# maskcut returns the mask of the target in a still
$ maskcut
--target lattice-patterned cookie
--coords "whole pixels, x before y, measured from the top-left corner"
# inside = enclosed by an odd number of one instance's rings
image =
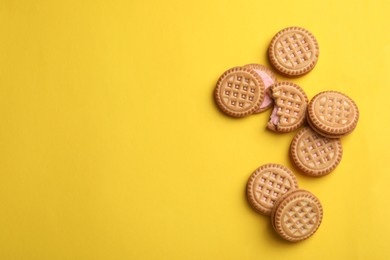
[[[319,46],[317,41],[311,33],[305,29],[298,27],[289,27],[280,31],[273,37],[268,50],[268,55],[271,63],[278,71],[286,76],[294,77],[295,76],[299,76],[307,73],[313,69],[317,62],[319,54]]]
[[[276,203],[271,215],[271,219],[272,225],[277,233],[283,238],[292,242],[297,242],[306,239],[314,234],[320,226],[323,215],[323,210],[319,199],[309,192],[301,189],[298,189],[287,193],[280,197]]]
[[[330,139],[322,136],[313,131],[310,127],[305,127],[299,131],[293,139],[290,148],[290,155],[293,162],[297,168],[307,175],[317,177],[326,175],[335,169],[340,162],[342,157],[342,147],[340,139]]]
[[[270,117],[267,127],[271,130],[278,132],[290,132],[298,128],[304,123],[308,99],[305,93],[302,88],[295,84],[290,82],[280,82],[270,87],[271,94],[274,100],[274,108]]]
[[[313,97],[308,106],[308,120],[313,129],[320,134],[329,138],[339,138],[352,132],[356,127],[359,117],[359,111],[354,101],[345,94],[335,91],[326,91],[320,93]]]
[[[250,69],[251,69],[259,75],[262,79],[264,84],[265,90],[264,100],[263,101],[258,109],[253,113],[258,113],[262,112],[266,110],[272,106],[273,101],[268,91],[269,87],[277,82],[276,76],[275,75],[271,70],[264,66],[259,64],[248,64],[242,67],[244,67]]]
[[[235,67],[225,72],[218,80],[215,91],[215,100],[221,110],[227,114],[234,117],[243,117],[253,113],[259,108],[264,98],[264,84],[259,75],[250,69],[241,67]]]
[[[266,215],[270,215],[275,202],[281,195],[287,192],[298,188],[298,184],[295,175],[289,169],[284,166],[277,164],[265,164],[257,169],[250,177],[247,184],[247,197],[249,202],[253,208],[257,211]]]

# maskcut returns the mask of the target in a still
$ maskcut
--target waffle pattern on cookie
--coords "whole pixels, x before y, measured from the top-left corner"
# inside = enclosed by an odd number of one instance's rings
[[[275,164],[268,164],[264,165],[255,171],[251,176],[248,182],[248,197],[249,201],[255,209],[267,215],[269,215],[277,199],[283,194],[289,191],[298,188],[296,178],[290,170],[283,166]]]
[[[292,142],[290,150],[290,154],[295,165],[304,173],[311,176],[322,176],[327,174],[333,170],[338,165],[341,160],[342,154],[342,147],[339,139],[330,139],[319,135],[308,127],[305,127],[297,133]]]
[[[355,103],[347,95],[334,91],[326,91],[318,94],[313,98],[308,107],[308,115],[311,123],[316,131],[323,132],[327,136],[336,136],[346,134],[352,131],[356,126],[359,115],[358,109]]]
[[[315,108],[318,112],[318,119],[322,122],[337,127],[341,127],[351,122],[351,120],[353,117],[354,110],[353,110],[352,105],[348,100],[343,97],[339,96],[335,96],[331,95],[332,96],[324,96],[319,99],[315,104]]]
[[[272,95],[275,101],[277,111],[276,114],[279,118],[279,120],[276,131],[287,132],[292,131],[302,125],[304,121],[307,103],[308,100],[306,95],[302,89],[298,86],[290,82],[280,82],[272,87]]]
[[[298,76],[306,73],[313,69],[318,59],[319,51],[318,43],[313,35],[305,29],[298,27],[290,27],[284,29],[276,34],[272,40],[269,49],[269,57],[272,65],[280,72],[288,76]]]
[[[240,117],[253,113],[260,105],[264,97],[264,86],[260,77],[256,74],[248,69],[238,67],[227,71],[221,77],[217,84],[216,93],[216,99],[218,104],[223,111],[233,116]]]
[[[314,195],[307,191],[303,190],[295,190],[281,196],[276,203],[271,216],[271,222],[276,232],[285,239],[294,242],[303,240],[314,234],[320,225],[323,213],[321,203]]]
[[[278,56],[279,61],[283,63],[287,67],[295,68],[298,67],[302,67],[309,63],[313,52],[311,47],[309,44],[310,39],[305,35],[299,32],[293,31],[291,33],[287,33],[281,36],[278,40],[276,44],[276,50],[279,55]]]
[[[290,204],[288,208],[286,208],[285,213],[282,220],[285,223],[286,231],[289,235],[295,237],[299,237],[307,235],[313,228],[318,221],[318,215],[313,206],[311,202],[303,199],[304,200],[297,200]]]

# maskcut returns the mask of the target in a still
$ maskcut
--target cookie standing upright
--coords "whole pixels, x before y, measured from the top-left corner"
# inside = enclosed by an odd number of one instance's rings
[[[251,206],[257,211],[261,213],[266,215],[270,215],[275,202],[282,195],[287,192],[298,188],[298,184],[295,175],[286,167],[282,165],[278,164],[274,164],[266,164],[258,168],[249,178],[247,184],[247,198]]]
[[[270,87],[271,96],[274,100],[274,107],[267,125],[267,128],[273,131],[278,132],[290,132],[298,128],[304,123],[308,99],[306,94],[300,86],[291,82],[280,82]]]
[[[304,127],[294,137],[290,146],[290,156],[294,164],[300,171],[306,175],[314,177],[318,177],[326,175],[333,171],[337,167],[341,160],[342,156],[342,147],[340,139],[331,139],[320,135],[314,131],[309,127]]]
[[[275,75],[271,70],[264,66],[259,64],[248,64],[242,67],[250,69],[252,70],[258,74],[262,79],[264,84],[265,89],[264,92],[265,92],[264,99],[260,106],[254,113],[259,113],[264,111],[271,107],[273,102],[272,98],[270,96],[269,91],[269,87],[277,82],[277,79]]]
[[[359,117],[359,111],[357,106],[351,98],[341,92],[335,91],[325,91],[315,95],[308,105],[308,124],[319,134],[329,138],[338,138],[346,135],[352,132],[356,128]]]
[[[235,67],[226,71],[219,79],[215,89],[214,96],[217,104],[224,113],[233,117],[243,117],[254,113],[260,106],[264,98],[264,85],[263,81],[258,74],[247,68],[239,67]]]
[[[268,55],[270,62],[275,69],[282,74],[288,77],[295,77],[303,75],[311,71],[315,66],[318,60],[319,54],[319,46],[315,37],[306,29],[299,27],[288,27],[278,32],[273,38],[268,49]]]

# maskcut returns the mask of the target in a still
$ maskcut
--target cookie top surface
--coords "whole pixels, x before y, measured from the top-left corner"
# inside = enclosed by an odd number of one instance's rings
[[[277,164],[265,164],[257,169],[250,177],[247,184],[247,197],[249,202],[254,209],[259,212],[266,215],[270,215],[275,202],[281,195],[291,190],[298,188],[298,184],[295,175],[289,169],[284,166]]]
[[[327,136],[335,136],[335,137],[350,133],[356,126],[359,118],[359,111],[354,101],[345,94],[335,91],[326,91],[320,93],[313,97],[313,98],[308,105],[308,115],[310,123],[317,132],[323,133]]]
[[[283,195],[277,202],[272,212],[271,219],[273,227],[278,234],[285,239],[292,242],[297,242],[306,239],[314,234],[320,226],[322,220],[323,214],[322,206],[318,198],[306,190],[298,189]]]
[[[227,114],[234,117],[243,117],[251,114],[259,108],[264,98],[264,84],[261,78],[254,72],[247,68],[239,67],[235,67],[228,70],[219,78],[215,91],[215,99],[220,109]]]
[[[258,74],[262,79],[264,84],[265,90],[265,94],[264,99],[259,108],[253,113],[259,113],[264,111],[271,107],[273,101],[269,94],[267,90],[268,90],[269,87],[277,82],[277,79],[274,73],[268,68],[262,65],[258,64],[248,64],[244,66],[242,67],[244,67],[252,70]]]
[[[323,176],[335,169],[340,162],[342,157],[342,147],[340,139],[329,139],[318,134],[309,127],[305,127],[299,131],[293,139],[290,148],[290,155],[293,162],[297,168],[301,170],[304,174],[315,177]]]
[[[274,100],[274,108],[267,126],[269,129],[278,132],[288,132],[292,131],[296,129],[304,123],[308,99],[306,94],[301,87],[291,82],[279,82],[278,84],[272,85],[270,89]]]
[[[297,27],[288,27],[278,32],[271,41],[268,51],[268,55],[271,63],[278,71],[286,76],[299,76],[307,73],[313,69],[317,62],[319,54],[319,46],[317,40],[310,32],[303,28]]]

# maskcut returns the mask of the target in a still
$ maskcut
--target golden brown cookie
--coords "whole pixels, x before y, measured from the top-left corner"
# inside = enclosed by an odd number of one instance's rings
[[[298,189],[293,191],[292,191],[285,194],[278,199],[272,211],[271,218],[272,225],[276,232],[283,238],[292,242],[297,242],[306,239],[314,234],[320,226],[322,220],[323,214],[322,206],[318,198],[306,190]]]
[[[329,138],[339,138],[352,132],[356,127],[359,117],[359,111],[354,101],[345,94],[335,91],[326,91],[320,93],[313,97],[313,98],[308,105],[308,122],[313,129],[320,134]]]
[[[253,113],[258,113],[262,112],[266,110],[272,106],[273,101],[268,91],[269,87],[277,82],[277,80],[275,74],[268,68],[262,65],[258,64],[248,64],[242,67],[247,68],[254,70],[252,71],[256,72],[262,79],[265,87],[265,92],[264,99],[259,108]]]
[[[289,27],[280,31],[273,37],[268,50],[269,59],[274,68],[284,75],[291,77],[304,75],[313,69],[317,62],[319,54],[319,46],[317,40],[310,32],[303,28],[297,27]]]
[[[259,108],[264,98],[264,84],[259,75],[250,69],[241,67],[235,67],[226,71],[218,80],[215,91],[215,99],[217,104],[222,111],[227,114],[234,117],[243,117],[251,114]]]
[[[247,198],[251,206],[257,211],[266,215],[270,215],[275,202],[281,195],[291,190],[298,188],[298,184],[295,175],[289,169],[284,166],[278,164],[274,164],[266,164],[260,167],[252,174],[248,180],[247,187]]]
[[[293,139],[290,148],[290,156],[295,166],[306,175],[316,177],[324,176],[334,170],[340,162],[342,157],[342,147],[340,139],[332,139],[319,135],[309,127],[305,127],[299,131]]]
[[[270,87],[270,91],[273,99],[274,99],[274,107],[267,125],[267,128],[273,131],[278,132],[290,132],[300,127],[304,123],[308,99],[307,96],[301,87],[291,82],[280,82]]]

